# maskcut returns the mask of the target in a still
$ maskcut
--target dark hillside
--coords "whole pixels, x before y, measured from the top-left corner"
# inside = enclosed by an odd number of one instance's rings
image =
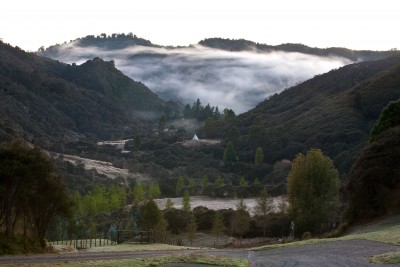
[[[248,112],[238,116],[236,124],[243,136],[242,140],[247,141],[250,130],[253,125],[261,125],[265,131],[264,139],[260,142],[264,148],[265,157],[270,163],[283,158],[292,159],[298,152],[304,152],[311,147],[319,147],[332,158],[341,172],[347,172],[368,139],[372,124],[378,117],[381,109],[390,101],[395,100],[400,96],[400,64],[400,57],[392,57],[384,60],[352,64],[316,77],[270,98]],[[252,160],[255,151],[250,145],[242,144],[239,153],[242,159]]]
[[[385,215],[389,212],[400,212],[400,200],[399,196],[400,190],[400,125],[386,131],[376,138],[378,139],[367,146],[362,153],[352,168],[348,178],[348,183],[345,188],[346,197],[348,198],[348,206],[344,216],[344,220],[349,223],[365,222],[373,219],[377,217]]]
[[[348,182],[344,188],[344,197],[348,199],[347,208],[343,217],[344,221],[351,223],[360,222],[384,215],[389,212],[396,212],[400,211],[400,200],[399,196],[400,188],[400,100],[391,103],[383,109],[379,118],[375,124],[371,134],[370,144],[366,146],[360,156],[354,164],[348,177]]]
[[[122,49],[131,46],[138,45],[143,46],[156,47],[157,45],[152,44],[150,41],[136,36],[131,33],[127,34],[113,34],[109,36],[105,34],[101,34],[97,36],[91,35],[81,38],[76,39],[76,45],[80,47],[85,47],[90,46],[97,47],[109,50],[118,49]],[[61,46],[67,44],[65,43],[63,44],[57,44],[46,48],[46,52],[48,56],[52,57],[53,54],[57,54],[58,50]],[[40,50],[44,51],[44,47]]]
[[[301,44],[295,44],[291,43],[276,45],[276,46],[264,44],[256,43],[248,40],[242,39],[237,40],[233,39],[213,38],[207,38],[198,43],[204,46],[230,51],[242,51],[257,50],[261,52],[271,52],[275,51],[294,52],[302,53],[312,55],[331,57],[341,57],[349,59],[353,61],[363,61],[383,59],[395,53],[395,51],[380,51],[358,50],[353,50],[345,48],[336,47],[324,48],[319,48],[311,47]]]
[[[143,83],[134,81],[125,75],[115,67],[113,62],[106,62],[98,58],[92,59],[79,66],[73,65],[65,70],[62,76],[66,79],[81,87],[89,89],[99,93],[122,104],[122,108],[133,113],[140,111],[154,112],[152,118],[158,118],[162,113],[166,113],[168,117],[177,116],[183,108],[179,103],[161,101],[159,97],[148,89]]]
[[[45,148],[49,148],[55,143],[75,141],[81,139],[90,138],[94,140],[103,139],[109,139],[135,133],[148,133],[153,124],[135,115],[134,111],[160,114],[169,110],[178,111],[179,106],[162,101],[146,87],[142,84],[133,81],[114,68],[112,62],[105,62],[99,59],[93,60],[82,66],[73,66],[28,53],[0,42],[0,139],[4,140],[19,137],[35,142]]]

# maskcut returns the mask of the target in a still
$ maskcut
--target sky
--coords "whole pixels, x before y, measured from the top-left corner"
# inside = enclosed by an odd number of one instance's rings
[[[205,38],[218,37],[236,39],[244,38],[255,42],[273,45],[284,43],[300,43],[313,47],[343,47],[360,50],[387,50],[400,47],[400,11],[397,0],[327,0],[323,1],[297,0],[133,0],[63,0],[59,1],[39,0],[6,0],[1,2],[0,15],[0,38],[5,42],[28,51],[35,51],[42,46],[46,47],[89,35],[120,33],[131,33],[160,45],[185,46],[196,43]]]

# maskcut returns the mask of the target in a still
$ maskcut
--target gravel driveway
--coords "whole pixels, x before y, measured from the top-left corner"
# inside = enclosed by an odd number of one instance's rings
[[[11,256],[6,256],[0,257],[0,264],[42,263],[57,262],[109,259],[122,259],[152,257],[175,254],[187,254],[191,253],[200,254],[204,254],[223,255],[229,257],[249,258],[252,267],[258,267],[269,266],[273,267],[312,266],[334,267],[343,266],[355,266],[359,267],[368,266],[380,266],[369,263],[368,257],[372,255],[379,254],[391,251],[400,251],[400,247],[398,246],[363,240],[349,240],[345,241],[326,242],[318,244],[274,249],[263,251],[223,250],[186,250],[164,251],[119,252],[88,253],[84,252],[58,255]],[[400,265],[389,265],[391,267]]]
[[[363,240],[349,240],[347,241],[342,241],[328,242],[311,245],[292,247],[256,252],[254,252],[248,256],[251,261],[251,266],[257,267],[268,266],[274,267],[311,266],[337,267],[342,266],[353,266],[357,267],[368,266],[380,266],[380,265],[368,263],[368,257],[374,255],[394,251],[400,251],[400,247],[381,243]],[[389,265],[390,266],[400,266],[400,265]],[[382,265],[387,267],[388,265]]]

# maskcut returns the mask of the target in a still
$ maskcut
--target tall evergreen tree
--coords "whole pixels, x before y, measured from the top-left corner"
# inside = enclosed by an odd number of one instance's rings
[[[150,200],[146,201],[145,205],[143,206],[142,225],[142,229],[144,229],[148,231],[154,229],[161,219],[162,218],[162,214],[154,200]]]
[[[263,162],[264,158],[263,149],[260,147],[258,147],[256,151],[255,158],[255,163],[257,164],[261,164]]]
[[[139,135],[137,135],[136,137],[135,135],[134,141],[134,145],[136,149],[140,149],[141,145],[141,139]]]
[[[176,186],[176,194],[177,196],[181,195],[182,191],[182,189],[183,189],[185,185],[184,182],[184,178],[181,176],[179,176]]]
[[[210,138],[215,137],[216,131],[216,126],[214,120],[210,117],[208,117],[205,123],[204,128],[204,133],[206,137]]]
[[[273,206],[272,199],[269,198],[267,190],[264,188],[260,193],[260,194],[256,200],[256,205],[255,210],[257,215],[259,216],[263,230],[263,236],[264,238],[266,234],[267,218],[268,213],[272,210]]]
[[[149,198],[152,199],[159,197],[161,195],[161,191],[158,184],[156,183],[151,183],[149,187],[148,194]]]
[[[233,232],[241,237],[249,230],[250,224],[250,216],[247,210],[247,206],[244,204],[244,200],[240,199],[237,205],[236,210],[233,215],[232,224]]]
[[[183,210],[188,212],[191,211],[190,196],[188,191],[186,189],[183,197],[182,200],[182,208]]]
[[[233,147],[233,146],[232,142],[228,142],[228,143],[224,151],[223,160],[226,161],[236,161],[237,159],[236,153]]]
[[[216,237],[216,242],[218,245],[218,240],[221,235],[223,234],[224,228],[223,219],[222,215],[220,211],[216,211],[213,222],[212,230],[212,234]]]
[[[188,239],[191,243],[192,246],[195,238],[195,235],[197,231],[198,225],[197,225],[195,216],[192,213],[189,220],[189,223],[187,227],[187,235]]]
[[[158,128],[158,135],[161,136],[163,135],[166,125],[166,118],[164,114],[163,114],[160,119],[159,121]]]

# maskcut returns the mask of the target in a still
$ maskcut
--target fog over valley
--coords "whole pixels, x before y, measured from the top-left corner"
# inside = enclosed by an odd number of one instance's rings
[[[234,52],[220,50],[197,45],[179,48],[143,46],[137,45],[119,49],[108,49],[91,46],[81,47],[78,40],[58,47],[47,55],[63,62],[81,64],[87,60],[99,57],[107,61],[114,60],[116,67],[133,79],[142,82],[161,97],[165,99],[179,100],[182,104],[192,103],[199,98],[203,104],[209,103],[213,106],[218,106],[221,110],[226,107],[231,108],[237,113],[245,112],[270,96],[314,76],[342,66],[352,62],[348,59],[336,57],[323,57],[291,52],[267,52],[262,53],[258,51]]]

